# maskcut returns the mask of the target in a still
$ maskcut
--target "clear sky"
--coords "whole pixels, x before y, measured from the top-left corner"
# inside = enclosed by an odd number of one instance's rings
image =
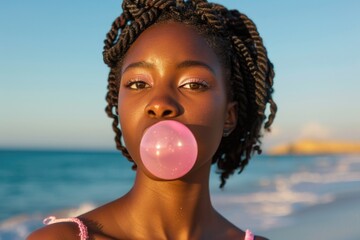
[[[29,1],[11,0],[0,3],[0,147],[114,149],[113,134],[111,128],[111,122],[104,112],[108,69],[102,61],[103,40],[112,22],[121,11],[121,1],[69,0],[56,1],[50,0],[35,0]],[[238,9],[252,18],[257,25],[276,69],[275,88],[275,96],[279,109],[272,133],[264,138],[265,147],[302,138],[339,139],[360,140],[360,110],[358,98],[360,90],[360,14],[360,0],[319,0],[315,1],[261,0],[227,0],[222,2],[225,6]]]

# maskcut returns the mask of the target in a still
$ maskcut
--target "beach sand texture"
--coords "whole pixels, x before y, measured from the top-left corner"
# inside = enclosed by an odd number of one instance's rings
[[[267,230],[262,232],[263,234],[273,240],[289,239],[294,240],[310,240],[314,239],[339,240],[360,240],[360,194],[350,196],[343,196],[333,202],[312,207],[304,211],[297,213],[292,216],[296,221],[289,220],[287,226]]]

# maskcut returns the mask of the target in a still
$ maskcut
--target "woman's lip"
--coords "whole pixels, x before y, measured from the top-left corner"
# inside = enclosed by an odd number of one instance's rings
[[[180,123],[190,129],[188,124],[186,124],[181,121],[173,119],[164,119],[162,120],[154,121],[150,124],[148,126],[148,123],[143,131],[143,134],[151,127],[161,122],[168,121],[172,121]]]

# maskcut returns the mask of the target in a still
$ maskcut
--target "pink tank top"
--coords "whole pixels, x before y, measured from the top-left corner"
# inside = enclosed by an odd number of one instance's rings
[[[42,222],[46,225],[49,225],[54,223],[65,222],[73,222],[77,224],[79,229],[79,236],[81,240],[89,240],[88,231],[86,226],[80,219],[76,218],[66,218],[56,219],[56,217],[52,216],[51,216],[47,218]],[[254,240],[254,236],[250,230],[246,230],[245,240]]]

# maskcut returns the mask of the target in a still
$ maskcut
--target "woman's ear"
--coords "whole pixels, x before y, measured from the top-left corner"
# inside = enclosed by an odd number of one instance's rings
[[[223,137],[226,137],[230,135],[232,131],[236,128],[238,117],[238,106],[237,102],[229,102],[227,105],[226,116],[225,120],[223,133]]]

